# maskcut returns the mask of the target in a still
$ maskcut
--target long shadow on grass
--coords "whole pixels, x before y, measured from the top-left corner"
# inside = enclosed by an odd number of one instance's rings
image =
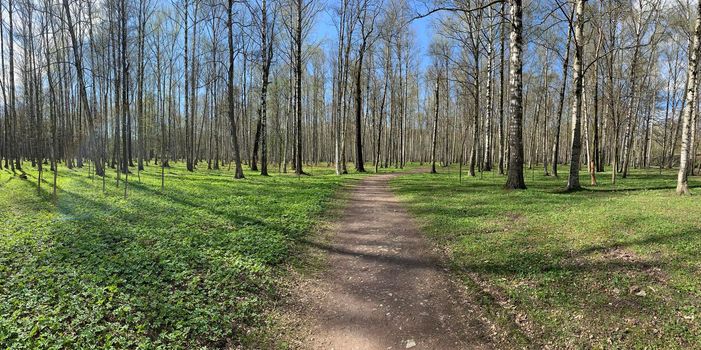
[[[71,232],[81,227],[76,235],[61,235],[57,239],[64,241],[61,245],[74,250],[80,256],[83,249],[92,250],[93,246],[102,247],[111,254],[121,254],[125,245],[135,242],[147,246],[155,241],[162,242],[167,236],[172,247],[177,249],[189,247],[193,262],[207,260],[206,250],[228,249],[245,255],[258,256],[251,249],[258,249],[262,252],[266,252],[265,244],[250,246],[255,239],[241,246],[233,232],[245,228],[248,236],[269,235],[273,238],[278,234],[290,238],[298,236],[303,229],[290,218],[286,220],[266,220],[246,214],[234,206],[232,211],[214,210],[211,205],[197,203],[173,194],[165,196],[140,185],[135,184],[134,188],[139,188],[128,200],[129,206],[124,206],[104,200],[98,200],[76,192],[64,191],[58,204],[60,215],[55,232]],[[277,260],[284,258],[285,253],[281,251]],[[212,216],[203,215],[198,217],[201,210]],[[95,243],[85,245],[85,241]]]
[[[145,334],[153,340],[176,329],[176,324],[201,325],[185,334],[188,344],[208,345],[214,348],[223,348],[222,338],[232,337],[232,322],[245,322],[263,287],[256,274],[260,268],[247,261],[254,260],[264,264],[268,261],[253,254],[246,260],[238,256],[248,254],[249,246],[241,246],[232,232],[247,224],[254,227],[249,233],[256,234],[257,230],[275,232],[287,237],[304,231],[303,218],[268,218],[277,209],[239,208],[233,203],[225,210],[212,205],[209,196],[221,195],[222,187],[193,191],[170,190],[164,194],[137,182],[129,183],[133,194],[125,201],[114,195],[102,195],[97,188],[94,197],[74,188],[86,188],[91,181],[76,175],[72,188],[60,192],[56,209],[61,215],[48,232],[50,244],[33,252],[37,260],[25,261],[21,265],[39,277],[41,281],[22,288],[40,288],[51,301],[46,301],[50,306],[65,305],[68,296],[73,295],[72,307],[86,307],[91,309],[94,324],[126,329],[143,327]],[[84,312],[71,309],[63,311],[69,319],[66,326],[79,332],[89,328],[79,316]],[[271,185],[260,189],[259,195],[270,200],[276,197],[279,187]],[[232,228],[205,226],[208,220],[219,220],[232,223]],[[125,315],[114,308],[128,306],[134,311]],[[243,191],[252,187],[247,186],[231,196],[243,196]],[[254,240],[252,249],[265,249]],[[102,301],[109,297],[111,307]],[[128,314],[140,316],[135,319]]]
[[[604,177],[602,186],[585,186],[584,192],[615,192],[676,189],[675,176],[668,174],[660,174],[650,171],[645,173],[631,173],[627,178],[618,180],[618,184],[614,186],[605,182],[609,179]],[[418,191],[430,191],[449,187],[451,191],[466,192],[485,189],[503,192],[503,178],[483,177],[485,178],[466,177],[461,184],[456,176],[451,182],[434,183],[432,178],[414,178],[406,176],[399,180],[399,183],[407,184]],[[566,178],[544,177],[540,176],[534,181],[529,177],[525,180],[530,191],[536,190],[551,193],[573,193],[564,191],[566,183]],[[690,177],[690,188],[701,188],[701,177]],[[580,181],[586,185],[589,181],[589,176],[583,174]],[[443,181],[447,180],[444,176],[455,176],[455,173],[443,173]],[[647,186],[639,185],[637,181],[647,182]],[[413,190],[407,191],[403,188],[403,192],[412,192]]]
[[[397,265],[399,266],[411,268],[425,268],[438,270],[441,266],[439,260],[435,259],[424,259],[424,261],[417,259],[394,256],[386,254],[371,254],[337,247],[329,244],[321,243],[310,240],[303,239],[301,242],[309,246],[328,252],[355,257],[364,260]],[[368,242],[364,245],[373,246],[379,246],[381,242],[374,244],[372,242]]]
[[[579,287],[582,280],[592,278],[606,280],[616,276],[630,278],[630,273],[634,273],[651,283],[658,283],[654,276],[646,273],[654,268],[664,270],[675,269],[678,262],[672,257],[664,259],[656,258],[639,258],[628,260],[607,255],[612,252],[653,245],[673,244],[695,239],[698,232],[693,229],[684,229],[673,233],[652,235],[624,242],[614,242],[590,246],[574,251],[559,249],[555,250],[551,247],[547,250],[531,250],[526,246],[516,252],[511,246],[495,246],[490,249],[498,251],[510,251],[511,253],[496,261],[477,259],[465,252],[456,252],[453,261],[454,268],[466,273],[472,273],[498,280],[516,280],[523,279],[541,281],[547,285],[538,287],[547,289],[555,288],[566,293],[557,295],[558,298],[567,297],[562,302],[572,303],[585,302],[590,308],[594,302],[591,298],[592,293],[596,294],[601,292]],[[590,258],[594,256],[599,256],[598,260]]]
[[[668,281],[664,273],[689,269],[688,254],[679,249],[691,250],[698,245],[698,225],[664,225],[648,234],[627,234],[626,228],[659,225],[644,209],[644,202],[635,203],[642,208],[632,212],[607,212],[605,220],[614,220],[597,228],[612,230],[609,239],[602,243],[585,243],[588,236],[574,237],[575,242],[560,242],[557,230],[561,227],[579,232],[574,219],[569,228],[565,221],[568,215],[593,215],[580,212],[585,208],[604,208],[612,204],[611,211],[627,203],[628,192],[654,190],[664,191],[669,189],[672,198],[673,178],[651,174],[645,174],[620,181],[617,189],[596,187],[574,194],[560,195],[551,189],[561,186],[556,179],[544,179],[530,183],[527,191],[503,192],[499,183],[474,182],[465,184],[447,183],[448,178],[404,177],[396,181],[393,187],[406,197],[412,211],[430,222],[430,232],[440,239],[456,239],[455,243],[446,243],[454,249],[452,262],[455,269],[485,281],[489,290],[510,298],[522,313],[551,317],[559,323],[545,332],[558,333],[559,326],[582,327],[563,316],[574,310],[595,311],[584,320],[601,322],[601,327],[618,322],[617,316],[644,320],[651,315],[667,315],[658,311],[666,305],[659,300],[668,297],[667,293],[685,293],[665,286]],[[657,292],[648,290],[648,297],[642,298],[625,289],[635,285],[655,287]],[[669,251],[673,253],[636,256],[635,251]],[[623,290],[621,294],[612,291],[616,286]],[[698,181],[692,181],[692,187],[701,187]],[[607,313],[602,318],[597,312]],[[593,235],[592,240],[601,238]]]
[[[181,205],[186,208],[195,208],[203,210],[216,217],[221,217],[238,226],[251,224],[281,232],[290,237],[296,237],[302,234],[299,230],[295,230],[293,225],[272,224],[273,213],[281,211],[275,209],[280,207],[282,203],[268,203],[269,207],[256,210],[256,216],[265,216],[268,212],[270,217],[266,219],[240,214],[240,207],[238,211],[235,203],[221,203],[217,206],[207,201],[207,197],[203,196],[199,196],[202,201],[201,203],[190,199],[198,196],[180,191],[171,189],[162,192],[142,184],[137,184],[132,186],[146,193],[156,196],[165,197],[170,201]],[[269,196],[273,195],[275,189],[267,188],[260,192],[261,197]],[[238,192],[232,193],[229,197],[245,197],[244,192],[239,188]],[[220,209],[220,207],[228,208],[229,210]]]
[[[645,191],[666,190],[673,191],[676,189],[676,185],[669,185],[667,186],[639,187],[632,187],[610,188],[585,187],[583,191],[588,192],[594,193],[609,192],[632,192]],[[689,185],[688,187],[691,189],[701,188],[701,185]],[[565,194],[568,192],[562,191],[552,192],[558,194]]]

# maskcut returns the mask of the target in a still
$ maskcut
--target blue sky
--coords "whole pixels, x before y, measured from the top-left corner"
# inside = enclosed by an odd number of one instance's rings
[[[428,56],[429,47],[433,34],[433,27],[431,21],[432,20],[428,18],[418,19],[410,24],[415,34],[415,44],[420,55],[419,58],[421,61],[420,69],[424,70],[430,63]]]
[[[423,71],[430,63],[430,59],[428,55],[429,46],[434,32],[431,18],[424,18],[413,21],[409,24],[415,37],[413,43],[415,47],[413,49],[417,54],[416,58],[420,60],[420,69]],[[337,31],[332,18],[334,11],[330,8],[322,11],[318,14],[318,18],[312,31],[309,39],[313,42],[321,42],[323,47],[327,48],[329,44],[336,41]]]

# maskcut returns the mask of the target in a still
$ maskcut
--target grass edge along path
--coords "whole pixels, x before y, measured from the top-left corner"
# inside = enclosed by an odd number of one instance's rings
[[[0,172],[0,219],[4,224],[0,229],[0,347],[12,349],[63,347],[78,348],[225,348],[251,344],[262,337],[259,326],[265,322],[265,308],[275,296],[280,268],[295,254],[297,243],[309,233],[343,183],[359,175],[335,176],[332,168],[309,168],[312,176],[275,175],[265,178],[248,171],[245,180],[235,181],[231,172],[202,170],[189,173],[178,163],[166,171],[166,190],[160,191],[160,168],[152,166],[139,174],[130,174],[129,198],[123,199],[123,187],[116,188],[115,171],[109,171],[104,194],[100,178],[89,178],[86,168],[69,170],[60,166],[58,177],[58,201],[51,202],[51,172],[45,171],[41,194],[36,193],[36,172],[27,164],[27,180],[6,171]]]
[[[496,322],[515,332],[504,337],[514,339],[513,334],[524,334],[511,343],[512,347],[533,346],[564,348],[592,347],[597,348],[638,348],[642,347],[685,348],[701,343],[701,327],[697,321],[701,316],[701,220],[701,201],[696,197],[679,197],[674,192],[674,170],[634,170],[627,179],[619,179],[615,187],[609,184],[610,174],[600,174],[599,186],[574,193],[563,193],[565,180],[528,173],[527,191],[506,191],[502,189],[504,178],[489,172],[475,178],[465,177],[460,185],[457,167],[441,168],[438,175],[422,174],[402,175],[391,182],[392,187],[421,225],[426,234],[445,251],[457,276],[479,297]],[[701,185],[699,177],[692,177],[690,183],[698,192]],[[586,174],[582,174],[582,182],[587,183]]]

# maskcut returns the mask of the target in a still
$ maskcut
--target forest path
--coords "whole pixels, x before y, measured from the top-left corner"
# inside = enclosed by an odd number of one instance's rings
[[[324,252],[326,266],[319,275],[301,282],[296,287],[295,303],[304,310],[302,316],[306,335],[299,345],[305,349],[441,349],[492,348],[488,326],[480,320],[478,308],[463,297],[459,287],[450,280],[447,270],[440,266],[439,255],[433,251],[413,220],[390,190],[388,182],[394,175],[374,175],[366,178],[351,189],[348,200],[339,218],[333,223],[329,243],[312,243]]]

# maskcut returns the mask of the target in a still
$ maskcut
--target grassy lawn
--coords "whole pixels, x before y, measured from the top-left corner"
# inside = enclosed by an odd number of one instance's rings
[[[234,181],[232,172],[199,170],[189,174],[181,163],[166,171],[166,190],[160,191],[160,168],[152,166],[142,172],[140,182],[135,174],[130,175],[129,198],[123,199],[123,188],[116,188],[113,169],[108,175],[106,193],[102,193],[102,180],[88,177],[87,167],[79,171],[60,168],[58,201],[51,201],[51,173],[47,171],[41,194],[36,193],[36,174],[27,163],[28,180],[23,180],[4,170],[0,172],[0,328],[0,348],[19,349],[50,348],[102,348],[187,349],[233,347],[260,339],[261,312],[275,296],[276,279],[282,269],[275,267],[288,261],[296,252],[295,245],[312,227],[339,187],[359,176],[335,177],[332,168],[306,168],[313,176],[274,175],[266,178],[248,172],[244,181]]]
[[[390,183],[438,246],[445,248],[455,269],[504,332],[512,345],[550,346],[557,348],[691,348],[701,344],[701,202],[699,196],[679,197],[674,194],[676,171],[634,170],[627,179],[619,179],[615,187],[610,184],[610,174],[599,174],[599,186],[575,193],[563,193],[568,169],[562,168],[560,179],[543,176],[540,167],[534,172],[526,170],[528,190],[507,192],[501,189],[505,179],[490,172],[476,178],[464,177],[460,185],[457,168],[439,169],[440,174],[412,174],[396,178]],[[695,177],[689,183],[701,195],[701,178]],[[582,184],[589,184],[588,175],[582,174]]]

